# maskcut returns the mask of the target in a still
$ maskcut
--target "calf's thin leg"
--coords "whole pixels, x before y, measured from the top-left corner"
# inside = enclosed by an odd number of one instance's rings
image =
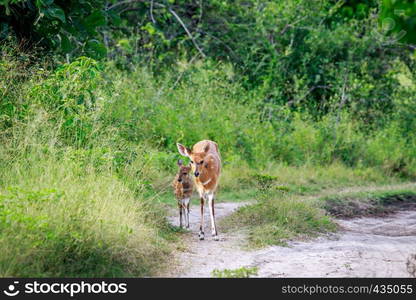
[[[181,229],[183,225],[182,222],[182,214],[183,208],[182,210],[182,206],[183,205],[179,206],[179,217],[180,223],[179,221],[180,224]]]
[[[189,203],[188,202],[187,211],[188,218],[187,221],[187,227],[189,230],[190,226],[189,221],[190,207]]]
[[[189,229],[189,210],[190,202],[190,198],[186,198],[188,199],[185,199],[184,210],[184,212],[186,216],[185,226]]]

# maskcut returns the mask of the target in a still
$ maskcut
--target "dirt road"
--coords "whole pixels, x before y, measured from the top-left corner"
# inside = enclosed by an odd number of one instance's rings
[[[177,252],[171,270],[162,277],[211,277],[211,272],[215,269],[234,269],[242,267],[258,267],[258,277],[409,277],[406,266],[407,258],[412,254],[416,253],[416,211],[401,211],[382,218],[358,218],[347,220],[336,220],[341,229],[337,233],[329,234],[307,242],[291,242],[288,247],[272,246],[259,250],[249,251],[241,249],[246,237],[245,232],[231,233],[220,232],[220,241],[213,241],[207,233],[205,241],[198,241],[197,234],[199,226],[199,209],[194,205],[190,218],[191,232],[185,236],[185,243],[187,250]],[[248,203],[220,203],[215,206],[218,219],[230,214],[239,207]],[[177,226],[177,215],[171,217],[171,222]],[[209,222],[204,232],[209,233]]]

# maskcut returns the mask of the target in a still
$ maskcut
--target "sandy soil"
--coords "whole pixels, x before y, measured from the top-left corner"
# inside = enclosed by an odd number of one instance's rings
[[[242,267],[258,267],[258,277],[409,277],[406,266],[406,261],[410,255],[416,253],[416,211],[401,211],[382,218],[358,218],[346,220],[336,220],[341,229],[336,233],[324,236],[305,242],[290,242],[289,247],[271,246],[260,250],[248,251],[241,247],[245,242],[245,232],[227,233],[219,232],[221,241],[214,241],[209,235],[209,218],[205,218],[208,222],[205,229],[206,237],[205,241],[199,241],[197,235],[199,224],[199,208],[194,206],[190,215],[191,231],[185,238],[186,251],[177,251],[171,269],[162,277],[211,277],[211,272],[215,269],[234,269]],[[216,208],[217,220],[229,214],[239,207],[248,203],[217,203]],[[176,215],[169,220],[176,226],[178,221]]]

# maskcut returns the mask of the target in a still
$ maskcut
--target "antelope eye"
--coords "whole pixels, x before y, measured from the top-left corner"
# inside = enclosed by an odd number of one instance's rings
[[[199,163],[202,164],[203,164],[204,161],[203,160]]]
[[[191,160],[190,162],[193,164],[194,162]]]

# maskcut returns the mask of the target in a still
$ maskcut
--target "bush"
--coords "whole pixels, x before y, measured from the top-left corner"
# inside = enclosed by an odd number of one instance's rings
[[[27,96],[33,102],[49,113],[51,120],[62,126],[60,130],[63,135],[64,140],[68,140],[70,144],[85,144],[88,135],[92,134],[93,113],[97,106],[95,93],[100,74],[97,62],[92,59],[84,57],[80,57],[72,63],[63,65],[47,78],[38,83],[33,86]]]

